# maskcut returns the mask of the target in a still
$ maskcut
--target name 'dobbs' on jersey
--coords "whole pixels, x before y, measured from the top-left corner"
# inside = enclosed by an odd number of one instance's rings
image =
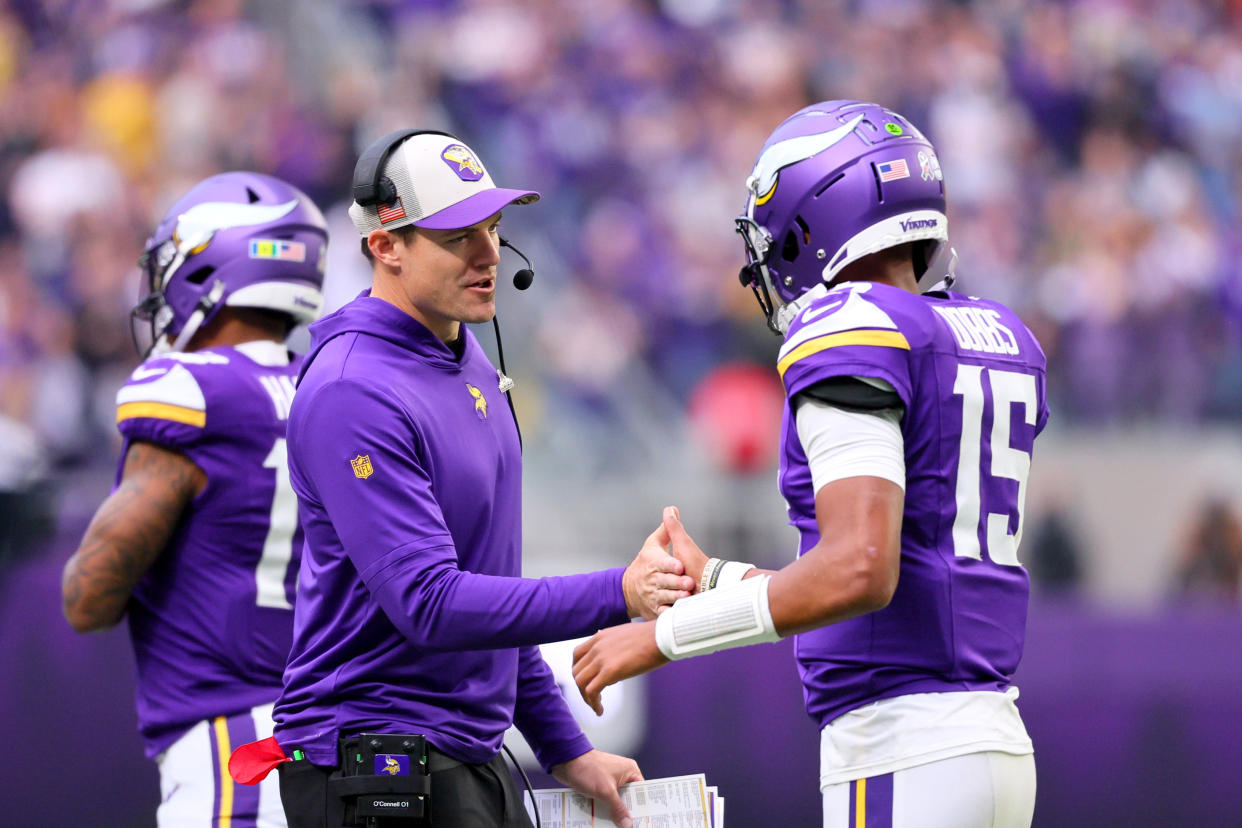
[[[1015,355],[1019,353],[1018,343],[1013,333],[999,321],[1000,315],[999,311],[989,308],[935,306],[934,310],[946,321],[961,348],[985,353]]]

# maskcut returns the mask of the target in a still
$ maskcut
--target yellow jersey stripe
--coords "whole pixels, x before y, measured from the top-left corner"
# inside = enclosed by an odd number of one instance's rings
[[[133,402],[120,405],[117,410],[117,424],[127,419],[143,417],[168,420],[198,427],[204,427],[206,420],[206,411],[164,403],[152,402]]]
[[[856,811],[855,828],[866,828],[866,778],[857,780],[856,787],[856,795],[855,799]]]
[[[812,339],[797,347],[778,363],[778,372],[782,379],[788,368],[798,361],[813,354],[835,347],[857,345],[880,346],[909,350],[910,346],[903,334],[898,331],[882,330],[853,330],[830,334]]]
[[[215,828],[230,828],[233,806],[234,791],[233,787],[234,783],[228,770],[228,762],[231,752],[226,716],[217,716],[213,722],[213,727],[220,771],[219,776],[220,793],[219,800],[219,816]]]

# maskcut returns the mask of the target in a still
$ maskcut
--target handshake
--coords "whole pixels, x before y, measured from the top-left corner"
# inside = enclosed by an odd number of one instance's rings
[[[647,538],[635,559],[626,569],[622,582],[628,611],[632,617],[650,622],[676,601],[698,592],[701,577],[709,559],[688,534],[680,521],[678,510],[671,506],[664,509],[661,525]],[[657,646],[654,623],[629,623],[601,630],[574,650],[573,676],[583,698],[599,716],[603,710],[600,695],[604,687],[662,666],[668,660]]]
[[[645,540],[638,554],[624,572],[622,584],[629,617],[652,620],[673,603],[698,591],[699,578],[708,559],[686,532],[680,521],[678,510],[672,506],[664,508],[662,524]]]

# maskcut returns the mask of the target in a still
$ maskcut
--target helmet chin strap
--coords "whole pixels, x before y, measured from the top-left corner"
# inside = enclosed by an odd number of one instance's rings
[[[776,325],[779,329],[783,336],[792,322],[805,307],[827,294],[828,288],[827,283],[821,283],[777,310],[774,315]]]
[[[178,352],[182,351],[198,330],[206,316],[215,308],[222,298],[226,287],[223,281],[217,280],[210,291],[199,300],[190,316],[170,348],[171,351]]]
[[[949,290],[956,280],[955,270],[958,260],[957,254],[947,241],[942,241],[937,247],[924,272],[919,276],[920,280],[928,277],[934,285],[923,293],[926,293]]]

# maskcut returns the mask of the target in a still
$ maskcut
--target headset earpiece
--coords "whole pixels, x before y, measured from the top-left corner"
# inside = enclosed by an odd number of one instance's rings
[[[443,135],[458,140],[457,136],[440,130],[414,129],[404,129],[392,132],[373,142],[360,156],[355,167],[352,185],[353,200],[360,205],[390,204],[397,195],[394,183],[381,173],[388,158],[402,142],[411,137],[423,134]]]

